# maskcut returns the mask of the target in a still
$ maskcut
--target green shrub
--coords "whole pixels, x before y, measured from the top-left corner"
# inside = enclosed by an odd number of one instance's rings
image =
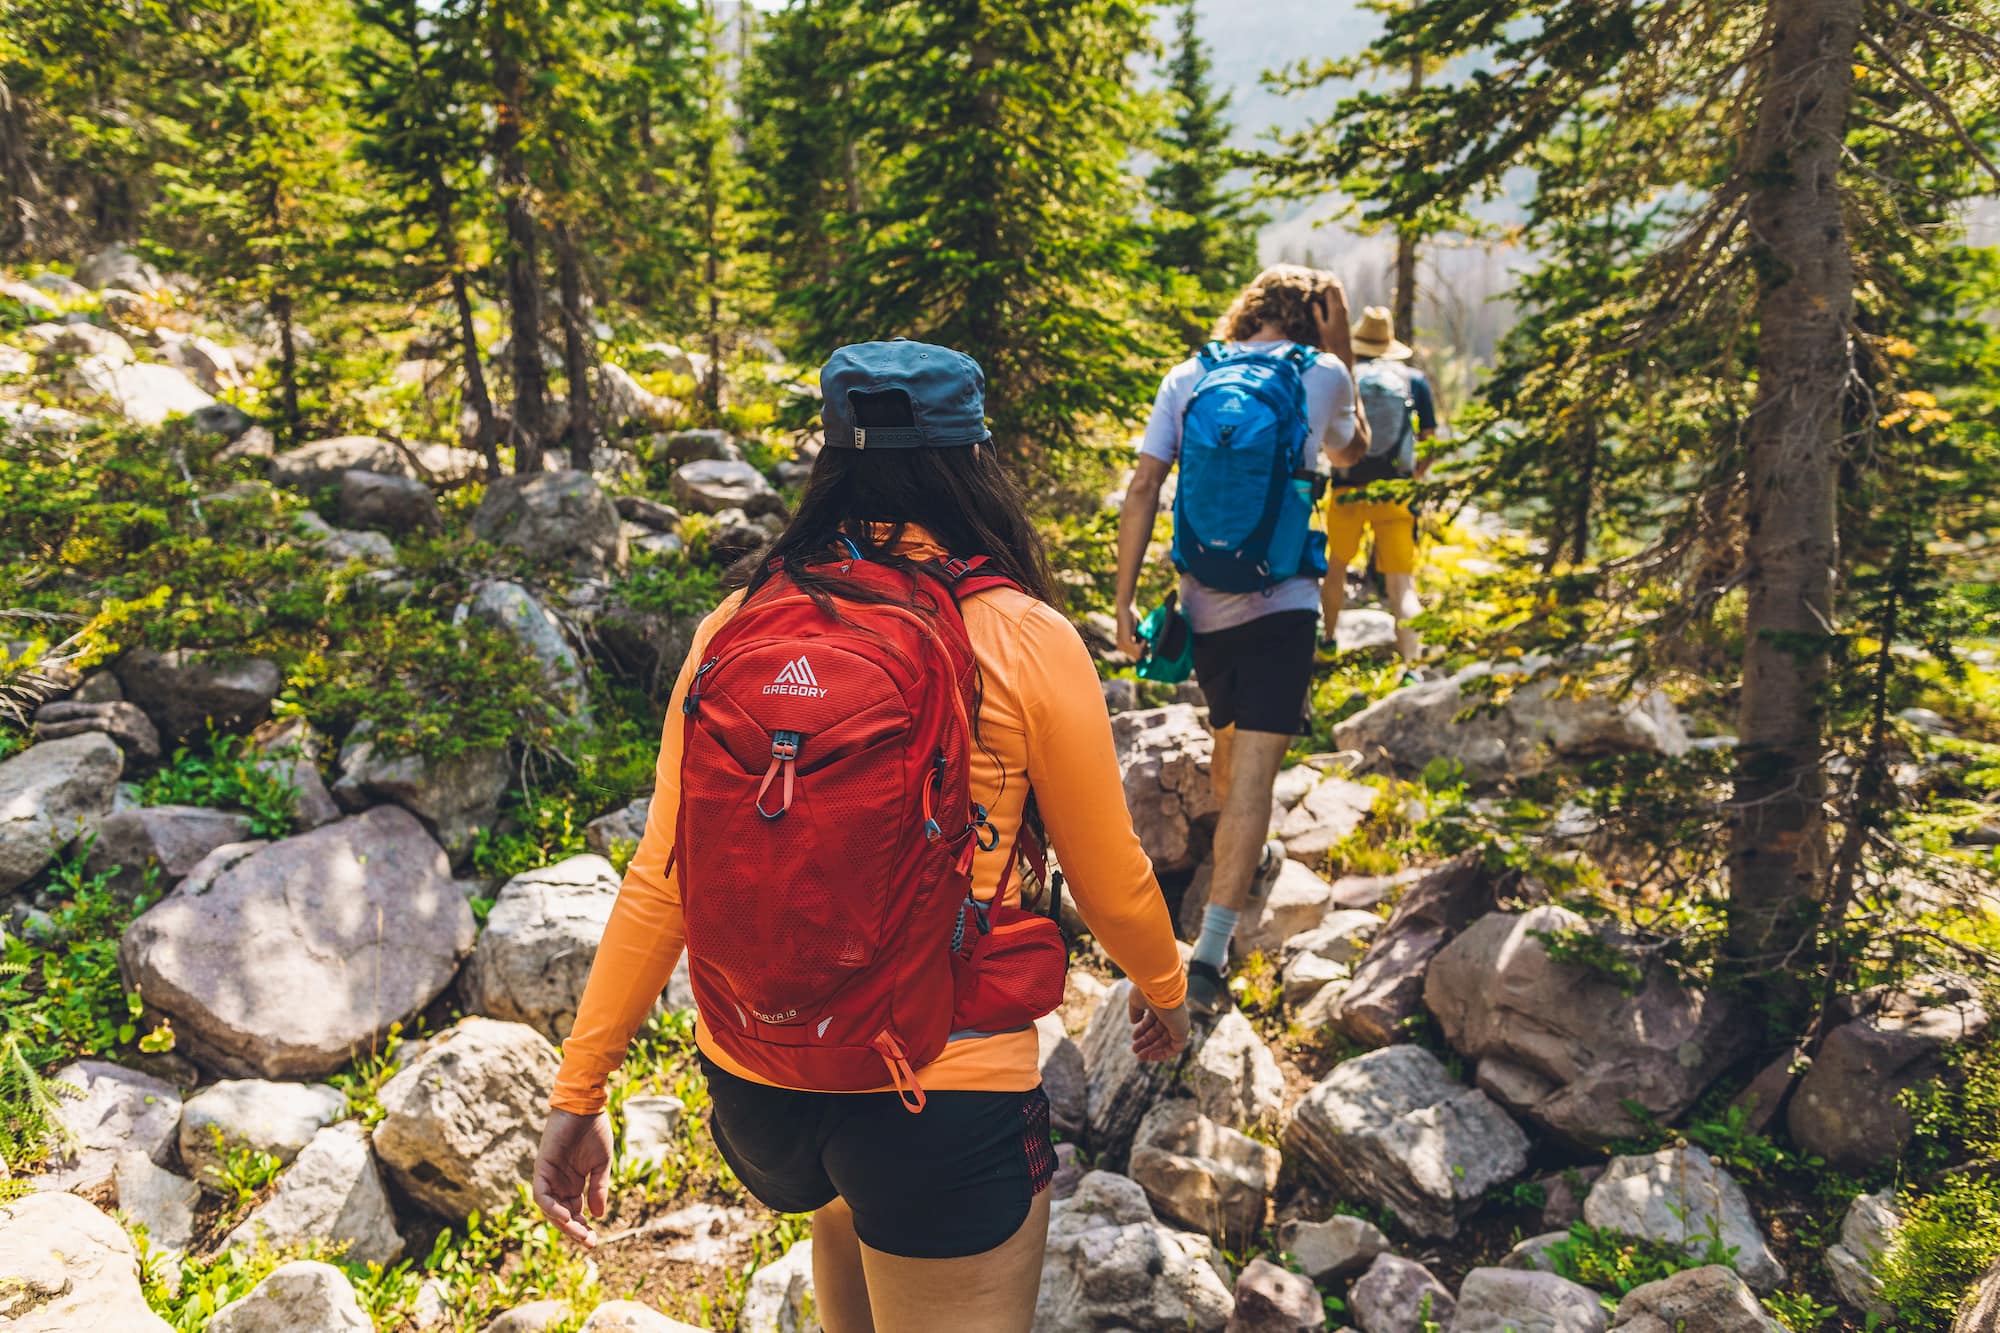
[[[1711,1234],[1703,1251],[1696,1254],[1677,1244],[1631,1236],[1579,1222],[1572,1226],[1568,1236],[1544,1251],[1553,1272],[1605,1294],[1606,1304],[1615,1308],[1616,1299],[1645,1284],[1661,1280],[1681,1271],[1711,1264],[1734,1266],[1735,1250],[1722,1244],[1718,1236]]]
[[[1975,1281],[2000,1255],[2000,1180],[1978,1175],[1949,1176],[1933,1194],[1903,1201],[1904,1219],[1876,1268],[1883,1281],[1882,1300],[1896,1310],[1907,1333],[1949,1330],[1958,1305]]]
[[[288,777],[290,761],[298,756],[296,748],[266,754],[257,750],[246,738],[209,731],[204,753],[194,753],[186,747],[177,747],[165,764],[140,785],[140,800],[147,805],[187,805],[244,810],[250,817],[252,834],[259,838],[282,838],[292,831],[299,788]]]

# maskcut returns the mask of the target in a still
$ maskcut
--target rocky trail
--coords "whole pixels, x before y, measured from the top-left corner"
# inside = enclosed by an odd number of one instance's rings
[[[1140,1066],[1128,1048],[1125,987],[1081,935],[1066,1006],[1039,1026],[1061,1160],[1037,1330],[1274,1333],[1351,1327],[1365,1333],[1720,1333],[1887,1326],[1876,1267],[1898,1229],[1898,1164],[1921,1127],[1909,1100],[1986,1039],[1991,979],[1935,970],[1846,996],[1809,1066],[1756,1052],[1750,1014],[1610,915],[1487,846],[1416,848],[1410,830],[1451,802],[1468,817],[1504,814],[1520,783],[1610,757],[1684,758],[1711,749],[1666,691],[1611,689],[1583,661],[1531,657],[1474,662],[1359,702],[1280,777],[1271,826],[1291,857],[1238,936],[1239,1002],[1170,1066]],[[94,947],[132,1002],[92,1054],[49,1071],[50,1153],[17,1161],[0,1197],[0,1328],[13,1333],[305,1333],[434,1329],[793,1333],[814,1329],[808,1222],[769,1215],[729,1175],[705,1135],[684,975],[670,988],[613,1095],[621,1154],[603,1248],[589,1258],[561,1250],[522,1193],[565,1034],[646,810],[645,799],[589,809],[573,850],[502,876],[480,869],[499,834],[525,837],[518,801],[534,784],[533,746],[480,734],[425,751],[364,722],[330,733],[299,702],[310,661],[195,647],[129,647],[80,669],[52,656],[0,772],[0,899],[8,937],[59,955]],[[115,251],[85,273],[5,283],[0,295],[45,315],[0,346],[0,440],[49,459],[102,450],[105,426],[182,431],[191,530],[273,513],[295,569],[341,569],[354,598],[430,600],[457,635],[495,635],[572,736],[605,729],[603,677],[665,693],[702,606],[642,595],[635,570],[693,571],[694,602],[780,522],[813,451],[777,451],[721,430],[670,430],[680,407],[612,365],[600,389],[621,441],[573,468],[467,486],[481,460],[460,448],[351,434],[283,449],[225,398],[260,353],[189,326],[136,257]],[[1101,654],[1128,804],[1183,925],[1199,921],[1215,807],[1202,705],[1117,677],[1099,617],[1079,617]],[[1575,804],[1543,813],[1561,864],[1622,864],[1605,819]],[[423,543],[459,532],[518,562],[436,593]],[[1382,648],[1387,615],[1359,606],[1338,627],[1357,654]],[[1957,1333],[1998,1329],[1999,1273],[1970,1296]],[[235,785],[189,785],[186,754],[207,744]]]

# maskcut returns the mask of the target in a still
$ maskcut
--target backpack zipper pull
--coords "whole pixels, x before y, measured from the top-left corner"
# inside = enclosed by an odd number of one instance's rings
[[[773,733],[772,761],[757,792],[756,807],[759,814],[768,820],[775,820],[788,812],[794,795],[795,765],[803,734],[794,731],[782,730]],[[783,777],[782,804],[775,812],[764,809],[764,800],[771,786],[781,772]]]
[[[693,716],[698,710],[700,692],[704,677],[717,665],[719,658],[712,657],[701,665],[692,679],[689,692],[682,706],[685,715]]]

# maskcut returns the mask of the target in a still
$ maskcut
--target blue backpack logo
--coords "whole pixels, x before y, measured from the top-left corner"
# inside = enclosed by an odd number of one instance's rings
[[[1175,566],[1207,587],[1226,592],[1262,591],[1297,576],[1319,577],[1326,572],[1324,535],[1311,529],[1317,472],[1310,469],[1303,371],[1315,360],[1313,350],[1297,344],[1275,351],[1230,350],[1212,341],[1197,354],[1203,369],[1183,417],[1172,554]]]

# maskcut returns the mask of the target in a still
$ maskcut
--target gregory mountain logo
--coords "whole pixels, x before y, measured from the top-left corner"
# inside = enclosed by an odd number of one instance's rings
[[[763,693],[767,695],[778,694],[795,695],[816,698],[825,697],[828,691],[819,686],[809,660],[803,655],[789,663],[779,672],[772,683],[764,687]]]

